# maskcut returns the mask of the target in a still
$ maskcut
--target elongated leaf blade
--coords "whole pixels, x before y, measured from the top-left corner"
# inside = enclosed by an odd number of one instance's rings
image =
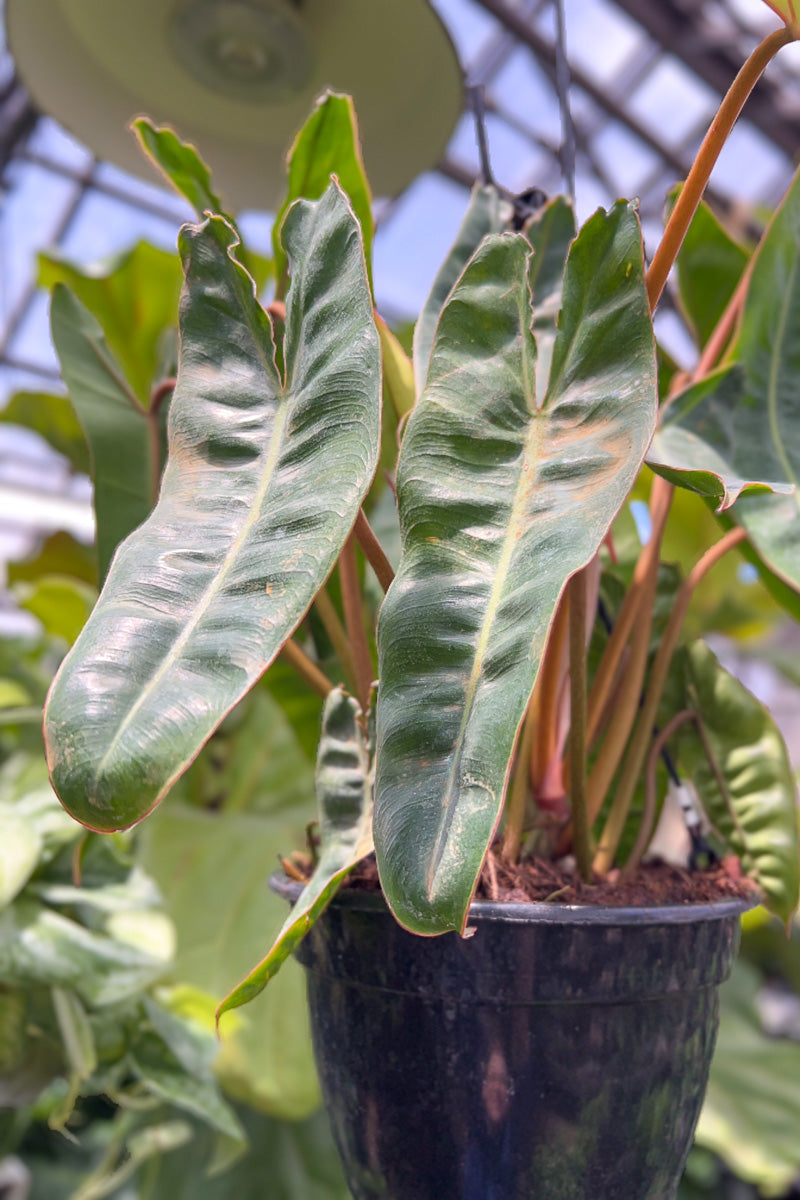
[[[575,217],[571,203],[565,197],[552,198],[535,216],[524,231],[535,253],[530,274],[534,311],[534,333],[537,347],[536,370],[536,393],[543,395],[546,391],[557,330],[557,320],[561,307],[564,270],[569,248],[576,235]]]
[[[263,672],[299,623],[345,542],[376,466],[379,441],[380,357],[358,225],[343,194],[333,185],[319,203],[299,202],[286,222],[285,234],[293,275],[286,320],[287,380],[282,384],[274,364],[268,318],[255,299],[252,281],[232,255],[236,234],[221,216],[183,231],[182,246],[188,279],[182,307],[181,363],[170,418],[170,455],[159,502],[150,520],[120,548],[109,581],[88,624],[54,683],[48,706],[46,741],[54,785],[69,812],[91,828],[127,828],[151,810],[226,714]]]
[[[682,767],[689,773],[711,821],[742,860],[743,869],[761,886],[766,906],[787,922],[797,907],[800,888],[796,788],[784,741],[770,714],[740,682],[722,667],[704,641],[696,641],[686,648],[684,663],[688,705],[700,715],[706,736],[706,745],[690,722],[680,732],[679,753]],[[709,762],[706,746],[713,757]]]
[[[74,263],[54,252],[42,254],[39,260],[39,284],[49,290],[59,283],[65,283],[101,325],[110,351],[143,408],[149,408],[153,386],[158,382],[163,363],[164,338],[177,324],[182,275],[179,257],[176,252],[169,252],[141,241],[124,253],[105,261],[85,266]]]
[[[150,514],[161,462],[156,463],[149,427],[150,420],[124,376],[106,341],[101,327],[89,311],[64,284],[56,284],[51,305],[51,323],[53,339],[60,361],[62,374],[90,448],[100,578],[104,578],[117,545]]]
[[[379,621],[380,687],[378,710],[375,843],[384,891],[401,923],[424,934],[463,928],[470,898],[501,808],[514,740],[532,689],[554,610],[568,578],[594,555],[636,476],[654,427],[656,403],[654,340],[644,291],[641,233],[631,206],[621,204],[592,218],[573,245],[566,266],[563,304],[546,396],[534,396],[535,358],[528,276],[528,245],[521,235],[486,238],[453,290],[439,320],[427,387],[409,420],[397,474],[404,556]]]
[[[765,490],[783,494],[792,493],[794,485],[786,478],[786,472],[769,445],[764,444],[764,412],[747,394],[746,374],[739,365],[731,365],[713,373],[684,391],[671,402],[647,457],[648,465],[671,482],[708,498],[722,511],[730,507],[744,491]]]
[[[325,706],[316,775],[321,847],[319,859],[313,874],[291,911],[269,953],[230,994],[219,1007],[218,1016],[255,998],[277,972],[330,902],[344,879],[355,864],[372,851],[372,781],[369,770],[368,751],[361,725],[361,710],[356,701],[337,688],[329,695]]]
[[[396,421],[400,420],[410,412],[415,402],[415,394],[413,366],[398,339],[386,323],[378,316],[376,322],[382,344],[385,389],[391,402]]]
[[[209,169],[194,146],[184,141],[169,127],[158,127],[145,117],[139,117],[132,122],[132,128],[137,136],[143,151],[176,189],[192,206],[201,220],[208,211],[215,214],[225,214],[226,210],[214,190]]]
[[[468,208],[457,234],[455,241],[436,276],[415,327],[413,346],[413,365],[418,395],[425,387],[436,328],[446,299],[465,267],[485,236],[503,231],[511,214],[510,206],[503,200],[493,185],[477,185],[473,190]]]
[[[677,259],[677,273],[681,305],[700,347],[705,346],[732,296],[747,265],[748,251],[732,238],[706,202],[701,202],[690,225]],[[674,203],[680,191],[678,186],[669,199]]]
[[[371,261],[373,232],[372,199],[364,168],[355,109],[350,96],[327,92],[320,98],[315,109],[298,134],[288,155],[288,184],[286,198],[276,217],[273,235],[275,273],[279,282],[285,276],[286,256],[281,242],[280,231],[286,212],[298,198],[315,200],[325,192],[333,174],[349,199],[361,227],[368,273],[371,280]]]

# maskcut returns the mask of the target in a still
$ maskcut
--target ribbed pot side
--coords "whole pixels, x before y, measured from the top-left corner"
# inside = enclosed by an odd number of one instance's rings
[[[470,917],[471,937],[417,938],[400,928],[377,895],[343,891],[304,940],[297,954],[307,970],[314,1045],[325,1100],[354,1200],[673,1200],[704,1096],[718,1021],[718,985],[728,977],[738,942],[739,915],[747,905],[735,901],[657,909],[605,909],[551,905],[474,903]],[[292,901],[298,886],[276,878],[273,888]]]

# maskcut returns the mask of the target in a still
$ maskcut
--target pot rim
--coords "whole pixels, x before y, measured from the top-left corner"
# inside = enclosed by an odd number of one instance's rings
[[[759,900],[754,896],[691,904],[687,903],[661,906],[623,907],[530,902],[473,900],[470,906],[468,921],[529,924],[534,923],[615,926],[636,926],[664,924],[684,924],[721,920],[740,915],[758,906]],[[332,903],[353,910],[390,913],[382,892],[342,888],[336,894]],[[279,871],[270,876],[269,883],[271,890],[292,904],[296,903],[305,885]]]

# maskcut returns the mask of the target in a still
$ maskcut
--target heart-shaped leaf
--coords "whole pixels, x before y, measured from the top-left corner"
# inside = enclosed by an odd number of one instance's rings
[[[380,410],[380,356],[358,224],[342,192],[332,184],[320,202],[299,202],[286,221],[284,234],[293,271],[286,318],[286,380],[281,380],[275,366],[268,318],[256,301],[252,280],[234,258],[235,234],[223,217],[213,217],[181,234],[187,284],[183,300],[180,372],[170,413],[170,456],[158,505],[149,520],[119,549],[109,579],[87,626],[59,672],[50,694],[45,729],[53,784],[70,812],[89,827],[108,830],[130,826],[152,809],[230,709],[258,679],[301,620],[349,534],[377,464]]]
[[[379,623],[380,679],[378,713],[375,841],[384,892],[403,925],[426,934],[462,928],[480,867],[501,809],[514,740],[532,690],[553,614],[568,578],[592,559],[634,480],[654,429],[657,399],[654,341],[644,288],[641,231],[630,204],[593,216],[572,246],[565,270],[562,307],[546,395],[535,395],[536,355],[529,284],[530,248],[522,234],[486,238],[451,293],[439,320],[425,391],[410,417],[398,467],[398,496],[404,545],[400,569],[384,603]]]
[[[319,814],[320,855],[313,874],[284,923],[270,952],[227,997],[218,1010],[218,1016],[255,998],[266,986],[327,906],[354,865],[372,851],[372,781],[369,770],[368,750],[361,725],[361,710],[356,701],[337,688],[328,697],[325,706],[317,766],[316,782]]]

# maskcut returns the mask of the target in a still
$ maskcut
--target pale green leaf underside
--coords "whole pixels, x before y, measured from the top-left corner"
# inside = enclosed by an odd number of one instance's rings
[[[403,558],[379,621],[380,689],[378,712],[375,840],[384,891],[402,924],[424,933],[460,928],[501,807],[513,743],[532,688],[552,616],[567,579],[594,556],[636,475],[653,432],[656,408],[654,343],[644,287],[640,229],[630,205],[621,204],[592,218],[573,245],[566,266],[562,308],[546,396],[535,397],[536,358],[529,287],[529,246],[521,234],[487,237],[451,293],[438,325],[426,389],[409,420],[398,469],[398,497],[403,535]]]
[[[284,923],[269,953],[228,996],[218,1010],[218,1016],[255,998],[274,976],[330,902],[345,877],[355,864],[372,851],[372,782],[369,771],[368,751],[360,723],[361,711],[356,701],[337,688],[329,696],[325,705],[317,766],[316,784],[320,816],[319,829],[321,846],[319,859],[313,874]]]
[[[358,225],[343,194],[333,184],[320,202],[299,202],[286,221],[285,238],[293,272],[286,322],[287,381],[282,385],[275,366],[268,319],[255,300],[252,280],[233,258],[235,234],[222,217],[185,229],[181,240],[188,283],[182,300],[180,372],[170,413],[170,451],[159,503],[148,521],[120,549],[96,610],[54,682],[45,723],[53,783],[67,808],[83,823],[98,829],[126,828],[150,811],[225,715],[264,671],[301,619],[333,566],[375,470],[379,445],[380,357]]]
[[[711,822],[742,860],[743,870],[761,886],[766,906],[786,922],[799,904],[798,824],[795,783],[783,738],[769,713],[735,676],[726,671],[703,641],[695,641],[685,651],[685,675],[688,705],[701,715],[706,740],[713,757],[713,765],[694,725],[686,723],[678,740],[681,765],[689,773]],[[719,784],[724,781],[727,797]]]

